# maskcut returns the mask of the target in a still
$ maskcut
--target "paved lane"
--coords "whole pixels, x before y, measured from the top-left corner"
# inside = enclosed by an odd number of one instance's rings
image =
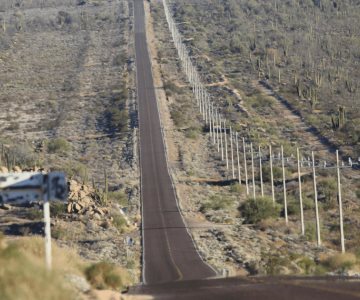
[[[151,295],[154,299],[179,300],[197,300],[201,299],[212,300],[224,299],[229,300],[353,300],[360,299],[360,286],[359,279],[327,277],[320,278],[300,277],[257,277],[247,278],[234,278],[172,282],[162,284],[133,287],[130,292],[132,294]]]
[[[143,281],[148,284],[181,280],[200,279],[215,276],[214,271],[201,260],[187,231],[178,208],[170,177],[168,172],[159,118],[149,56],[147,49],[144,17],[145,19],[143,0],[134,0],[135,26],[135,42],[137,73],[137,86],[139,109],[141,180],[142,186],[141,190],[143,222],[143,256],[144,262]]]

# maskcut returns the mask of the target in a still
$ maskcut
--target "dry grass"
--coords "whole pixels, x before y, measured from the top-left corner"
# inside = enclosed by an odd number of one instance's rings
[[[129,276],[125,270],[109,263],[102,262],[89,265],[80,258],[73,249],[57,247],[53,242],[52,248],[53,260],[53,271],[49,273],[45,268],[44,257],[44,239],[37,237],[28,237],[10,241],[0,236],[0,262],[1,266],[0,279],[0,299],[5,300],[15,299],[20,300],[24,299],[28,300],[49,299],[60,300],[64,299],[69,300],[78,298],[78,294],[65,279],[65,274],[73,274],[86,277],[95,288],[106,288],[119,289],[130,283]]]
[[[4,300],[11,299],[24,299],[28,300],[37,299],[75,299],[75,292],[65,283],[63,272],[80,273],[80,270],[76,267],[82,264],[76,255],[72,252],[64,249],[53,247],[53,253],[54,263],[53,267],[54,271],[50,273],[46,270],[44,263],[44,249],[43,240],[39,238],[24,238],[24,239],[13,241],[3,241],[0,253],[0,263],[2,267],[0,274],[0,299]]]
[[[357,259],[355,255],[351,253],[347,253],[341,254],[339,253],[332,256],[328,257],[327,257],[321,262],[324,266],[330,270],[340,270],[344,271],[352,268],[356,265],[357,261]]]

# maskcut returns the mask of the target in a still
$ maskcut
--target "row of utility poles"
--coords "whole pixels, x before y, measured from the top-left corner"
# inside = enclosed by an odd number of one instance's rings
[[[162,0],[168,25],[184,71],[191,86],[195,98],[196,104],[205,123],[209,130],[210,139],[220,156],[232,178],[237,179],[240,185],[244,182],[246,189],[246,194],[256,199],[257,195],[257,191],[255,179],[255,169],[258,168],[257,172],[259,175],[261,197],[265,196],[263,176],[263,167],[264,163],[268,163],[270,168],[270,173],[271,197],[274,205],[276,201],[275,196],[275,185],[273,169],[276,161],[281,161],[283,194],[284,215],[286,224],[288,224],[288,213],[286,177],[286,167],[290,167],[297,168],[298,179],[301,233],[303,236],[305,233],[304,210],[303,204],[302,185],[302,174],[306,169],[310,169],[313,180],[316,225],[316,233],[317,245],[321,247],[321,231],[318,202],[316,175],[316,169],[320,168],[327,169],[336,169],[337,177],[337,193],[339,208],[339,218],[341,247],[341,251],[345,253],[345,243],[343,225],[343,219],[341,185],[340,168],[349,167],[339,163],[339,154],[336,150],[336,164],[332,165],[325,162],[316,161],[313,150],[311,153],[311,159],[302,157],[299,148],[297,148],[296,159],[292,154],[291,157],[284,157],[284,147],[281,145],[278,155],[274,155],[271,144],[265,152],[259,145],[256,151],[252,142],[246,142],[244,137],[240,138],[239,133],[234,131],[228,121],[222,115],[219,108],[212,99],[204,85],[199,74],[190,57],[186,46],[173,18],[166,0]],[[251,167],[251,174],[248,174],[248,168],[249,162]],[[251,176],[251,184],[249,181],[249,176]],[[257,166],[255,166],[255,161],[258,161]],[[241,160],[244,162],[242,167]]]

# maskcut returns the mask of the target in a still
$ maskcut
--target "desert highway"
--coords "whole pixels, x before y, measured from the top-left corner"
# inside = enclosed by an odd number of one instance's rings
[[[158,299],[260,299],[265,300],[296,299],[360,299],[360,283],[354,279],[334,278],[307,278],[303,277],[269,278],[265,277],[245,278],[222,278],[214,279],[216,275],[215,271],[203,262],[196,249],[180,214],[168,169],[159,116],[145,31],[145,18],[143,0],[134,0],[136,64],[137,72],[137,92],[139,108],[141,181],[143,250],[143,262],[142,285],[130,289],[130,294],[143,294],[150,295]]]
[[[187,231],[178,207],[168,170],[159,117],[152,75],[151,65],[146,41],[143,0],[134,0],[136,61],[137,71],[137,87],[139,110],[140,142],[141,184],[141,188],[143,223],[143,282],[149,284],[172,281],[198,279],[212,277],[216,275],[214,271],[202,261],[195,248],[191,238]]]

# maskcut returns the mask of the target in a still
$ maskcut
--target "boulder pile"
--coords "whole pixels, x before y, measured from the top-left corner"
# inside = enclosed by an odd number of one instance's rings
[[[99,208],[101,199],[99,195],[94,188],[84,184],[82,184],[74,180],[71,180],[68,182],[69,192],[67,208],[67,213],[74,213],[83,215],[92,216],[96,219],[101,219],[103,216],[108,214],[108,210],[105,208]]]

